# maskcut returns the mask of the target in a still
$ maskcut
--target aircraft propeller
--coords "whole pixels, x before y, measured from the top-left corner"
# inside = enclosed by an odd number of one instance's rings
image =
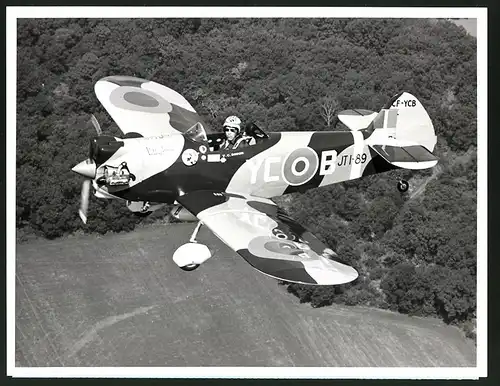
[[[102,130],[98,121],[94,115],[95,114],[91,114],[91,121],[95,129],[96,129],[97,135],[101,135],[102,134]]]
[[[83,182],[82,186],[81,197],[81,202],[79,211],[79,215],[82,220],[85,225],[87,221],[87,214],[90,195],[90,187],[91,181],[87,179]]]
[[[87,215],[90,197],[90,191],[92,179],[94,179],[96,174],[96,166],[95,162],[92,158],[92,152],[89,153],[89,158],[72,168],[72,172],[73,171],[85,177],[87,177],[84,181],[82,185],[81,195],[81,199],[79,211],[79,215],[85,225],[87,221]],[[102,130],[99,123],[94,114],[91,114],[90,120],[97,133],[98,137],[102,134]]]

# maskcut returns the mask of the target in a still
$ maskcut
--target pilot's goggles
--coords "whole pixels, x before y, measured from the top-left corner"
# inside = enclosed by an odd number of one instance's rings
[[[224,132],[228,132],[226,131],[237,133],[238,131],[238,129],[232,127],[226,126],[224,128]]]

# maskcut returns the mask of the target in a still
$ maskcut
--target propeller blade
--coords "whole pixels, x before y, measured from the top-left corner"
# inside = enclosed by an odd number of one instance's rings
[[[102,133],[102,131],[100,125],[98,121],[94,115],[95,114],[91,114],[91,121],[95,129],[96,129],[97,135],[101,135]]]
[[[83,183],[82,187],[81,196],[81,203],[79,211],[79,215],[82,220],[85,225],[87,221],[87,214],[89,202],[90,187],[91,181],[86,179]]]

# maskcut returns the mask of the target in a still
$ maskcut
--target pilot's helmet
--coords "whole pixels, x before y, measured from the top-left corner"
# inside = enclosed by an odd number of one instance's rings
[[[231,116],[227,117],[223,125],[224,129],[225,127],[229,127],[237,129],[238,134],[239,133],[241,129],[241,120],[236,116]]]

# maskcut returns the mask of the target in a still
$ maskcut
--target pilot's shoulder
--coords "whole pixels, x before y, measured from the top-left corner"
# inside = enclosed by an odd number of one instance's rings
[[[241,140],[245,143],[251,145],[255,144],[256,142],[255,138],[252,136],[248,135],[244,135]]]

